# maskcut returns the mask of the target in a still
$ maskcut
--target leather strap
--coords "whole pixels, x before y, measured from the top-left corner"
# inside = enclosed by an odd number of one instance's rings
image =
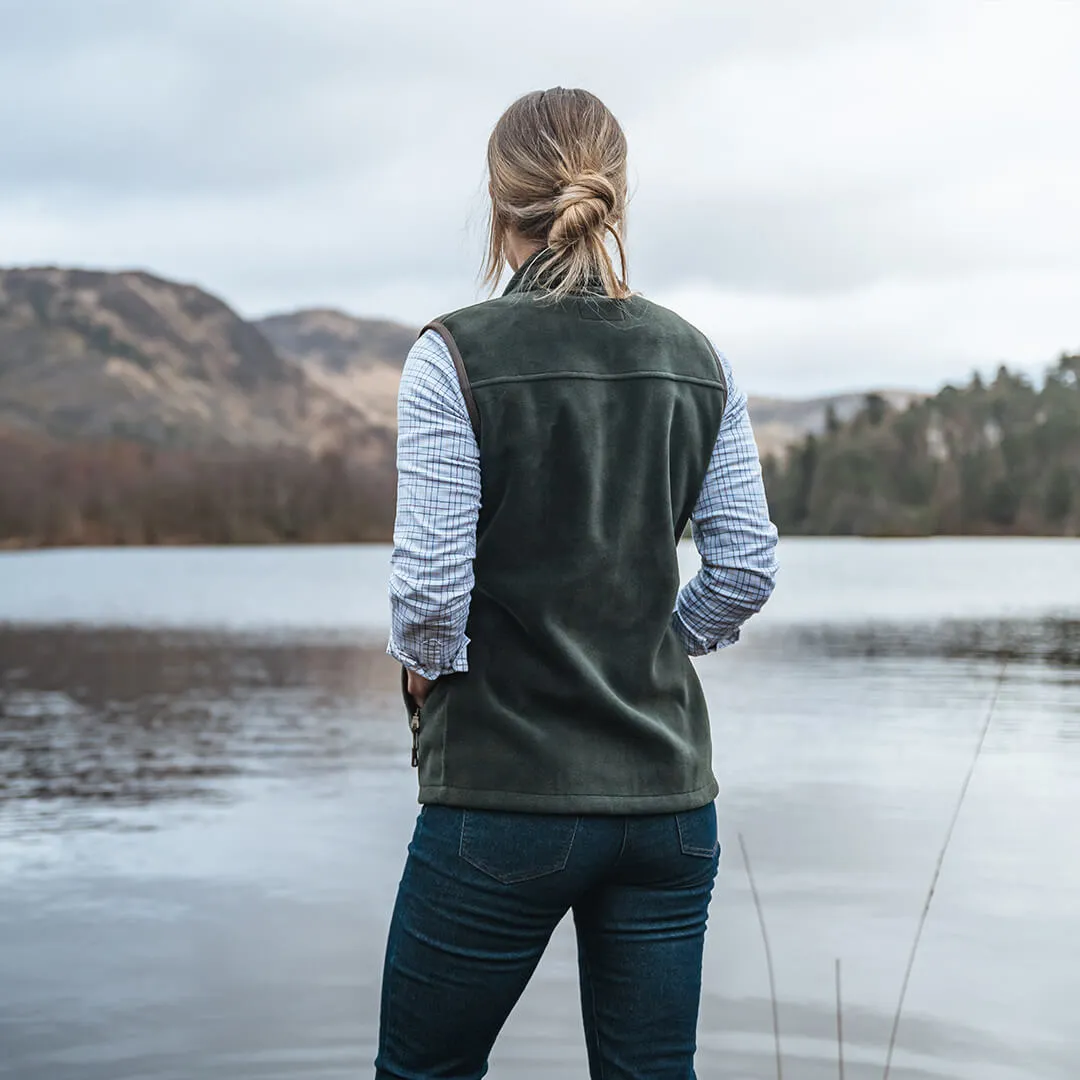
[[[432,330],[439,334],[443,339],[453,360],[459,383],[474,433],[478,441],[480,436],[480,418],[472,390],[459,348],[453,336],[446,326],[438,321],[433,321],[426,324],[419,333],[421,337],[427,330]]]

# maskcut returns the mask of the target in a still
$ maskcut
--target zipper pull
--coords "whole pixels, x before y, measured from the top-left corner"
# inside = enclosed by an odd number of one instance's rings
[[[412,732],[412,741],[411,764],[414,768],[418,767],[419,745],[419,736],[421,716],[419,706],[413,713],[410,719],[410,728]]]

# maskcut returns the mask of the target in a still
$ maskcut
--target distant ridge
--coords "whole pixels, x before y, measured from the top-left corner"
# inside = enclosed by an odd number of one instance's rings
[[[142,271],[108,272],[50,267],[0,270],[0,428],[67,441],[125,439],[167,447],[194,449],[220,447],[301,449],[315,453],[334,449],[352,459],[385,466],[391,463],[394,421],[392,397],[411,331],[391,323],[358,321],[340,313],[300,312],[252,323],[243,319],[224,302],[199,287],[169,281]]]
[[[166,447],[287,447],[319,453],[332,448],[373,466],[392,468],[397,389],[401,368],[417,331],[389,320],[359,318],[333,308],[310,308],[246,321],[222,300],[195,285],[174,282],[143,271],[108,272],[54,267],[0,269],[0,429],[70,441],[124,438]],[[803,400],[751,398],[750,409],[762,455],[778,453],[810,432],[823,432],[829,405],[842,422],[856,413],[865,395],[844,394]],[[895,389],[884,394],[897,407],[922,395]]]
[[[348,404],[369,423],[390,429],[396,429],[396,396],[402,365],[417,335],[415,330],[390,321],[361,319],[333,309],[307,309],[260,319],[255,324],[280,354],[301,368],[311,381]]]

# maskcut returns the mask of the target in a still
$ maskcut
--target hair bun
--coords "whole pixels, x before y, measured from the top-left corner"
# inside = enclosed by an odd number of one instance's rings
[[[487,160],[491,204],[486,280],[494,289],[510,257],[511,239],[518,237],[536,246],[547,245],[548,255],[531,278],[537,289],[556,301],[575,294],[602,295],[621,300],[632,295],[627,282],[626,256],[622,235],[627,198],[625,137],[615,117],[599,98],[585,90],[557,87],[523,95],[501,115],[488,141]],[[616,270],[609,240],[617,250],[621,275]]]
[[[593,234],[603,232],[616,208],[617,197],[614,185],[604,176],[595,172],[586,172],[578,175],[558,191],[553,200],[553,224],[548,238],[549,246],[556,248],[564,247],[582,240]]]

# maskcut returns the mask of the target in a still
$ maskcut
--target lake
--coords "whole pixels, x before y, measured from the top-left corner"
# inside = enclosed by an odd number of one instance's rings
[[[334,1080],[371,1076],[385,929],[417,808],[396,665],[385,656],[387,547],[72,551],[0,554],[0,1077],[27,1080]],[[765,949],[736,837],[744,835],[761,895],[775,963],[786,1080],[836,1078],[834,958],[842,958],[847,1080],[880,1077],[893,1014],[926,891],[1003,663],[1000,699],[953,838],[913,972],[892,1077],[896,1080],[1076,1080],[1080,1058],[1080,542],[1040,540],[784,541],[778,591],[735,648],[697,662],[712,712],[724,852],[707,942],[698,1063],[699,1080],[765,1080],[776,1075]],[[563,925],[497,1046],[490,1075],[520,1080],[586,1076],[572,933]],[[685,573],[693,572],[693,549],[682,549]]]

